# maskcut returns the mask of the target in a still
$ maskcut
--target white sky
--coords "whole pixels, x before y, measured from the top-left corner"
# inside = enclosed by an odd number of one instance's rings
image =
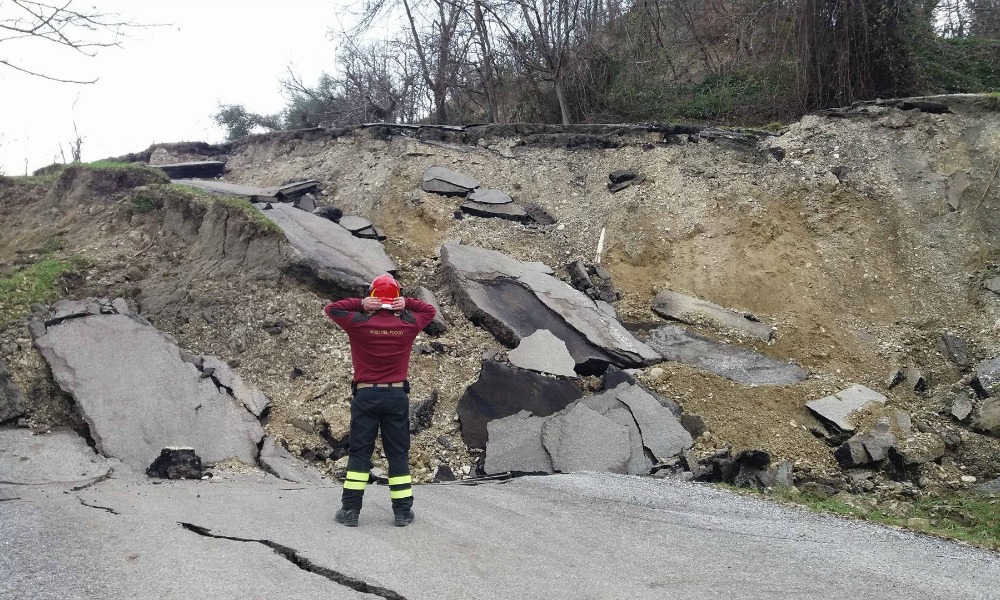
[[[62,142],[69,160],[68,141],[74,138],[74,121],[83,139],[82,160],[91,161],[141,150],[156,142],[195,141],[220,142],[225,134],[210,120],[219,103],[242,103],[254,112],[273,113],[285,106],[278,82],[290,64],[312,85],[324,69],[333,70],[336,45],[326,34],[330,28],[341,30],[354,22],[346,0],[76,0],[73,6],[83,10],[95,5],[101,12],[118,12],[128,21],[169,25],[131,30],[120,48],[102,49],[95,58],[82,57],[56,44],[19,40],[0,43],[0,58],[52,76],[74,79],[100,79],[96,84],[80,85],[51,82],[19,73],[0,65],[0,171],[13,176],[30,171],[54,162]],[[11,7],[0,1],[0,13]]]

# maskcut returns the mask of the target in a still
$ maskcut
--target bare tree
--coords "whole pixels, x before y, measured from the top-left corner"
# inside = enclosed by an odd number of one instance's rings
[[[31,0],[0,0],[0,45],[0,49],[14,48],[18,41],[36,40],[51,43],[85,56],[95,56],[100,49],[119,46],[125,30],[136,25],[123,19],[119,14],[102,12],[93,7],[86,9],[75,9],[73,0],[61,0],[53,4]],[[95,83],[98,79],[80,80],[47,74],[15,62],[13,58],[0,54],[0,65],[30,75],[59,82],[85,84]]]

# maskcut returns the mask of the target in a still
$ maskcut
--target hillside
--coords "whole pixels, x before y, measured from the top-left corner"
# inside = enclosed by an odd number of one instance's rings
[[[1000,475],[1000,441],[957,423],[950,413],[954,393],[972,380],[968,370],[948,361],[938,348],[942,333],[956,334],[967,342],[970,365],[1000,355],[1000,297],[984,283],[998,275],[1000,103],[991,96],[935,97],[914,108],[870,104],[808,117],[752,145],[709,135],[607,130],[570,149],[581,134],[543,134],[514,127],[477,136],[365,128],[352,131],[314,130],[253,137],[226,148],[171,144],[153,151],[153,163],[226,157],[228,182],[265,186],[312,178],[323,185],[318,203],[368,218],[387,233],[384,245],[405,287],[426,286],[436,294],[450,328],[438,341],[445,351],[415,352],[411,366],[412,400],[438,395],[432,427],[416,435],[412,457],[418,478],[427,482],[440,462],[459,472],[473,473],[478,454],[465,450],[455,412],[459,398],[478,377],[484,352],[508,350],[464,317],[441,274],[438,247],[451,240],[506,253],[519,260],[544,262],[568,282],[566,263],[577,258],[594,261],[602,228],[606,236],[601,261],[622,297],[615,305],[621,322],[639,335],[664,321],[649,310],[656,292],[668,288],[751,314],[777,332],[770,343],[702,329],[706,334],[806,368],[809,379],[791,386],[747,387],[690,366],[667,362],[637,372],[642,383],[704,419],[707,431],[695,440],[695,452],[705,456],[721,448],[763,450],[794,465],[797,481],[854,489],[805,403],[859,383],[888,396],[887,405],[862,415],[859,431],[881,416],[907,411],[918,429],[948,440],[948,456],[923,466],[915,483],[929,490],[969,488],[961,474],[983,481]],[[348,341],[321,313],[329,290],[281,269],[281,234],[248,203],[226,202],[171,184],[158,171],[132,166],[70,167],[59,174],[1,180],[0,191],[0,276],[10,277],[50,260],[67,272],[56,280],[57,294],[129,298],[143,316],[191,352],[217,355],[268,396],[273,404],[265,429],[293,452],[335,471],[337,458],[328,441],[342,439],[349,422],[350,368]],[[82,425],[70,402],[56,387],[25,329],[26,313],[10,296],[0,328],[0,357],[27,399],[30,426]],[[511,194],[519,204],[537,204],[557,220],[550,226],[455,215],[461,200],[420,191],[421,174],[432,165],[447,166]],[[917,366],[930,386],[924,391],[886,383],[893,368]],[[643,182],[613,194],[607,188],[609,172],[630,168],[646,176]],[[880,473],[871,487],[892,493],[899,484]],[[586,393],[600,388],[598,377],[580,379]]]

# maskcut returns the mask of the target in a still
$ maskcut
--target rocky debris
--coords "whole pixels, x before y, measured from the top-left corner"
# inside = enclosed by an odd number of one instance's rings
[[[938,347],[945,358],[964,371],[971,365],[966,341],[962,338],[956,335],[946,333],[941,336],[938,343]]]
[[[368,239],[372,240],[383,241],[387,239],[385,232],[380,227],[372,226],[353,233],[356,237],[363,239]]]
[[[765,451],[755,450],[742,451],[733,456],[730,449],[724,449],[707,456],[699,457],[692,451],[685,453],[682,458],[681,465],[686,467],[692,474],[695,481],[725,483],[745,487],[767,488],[780,487],[788,488],[793,486],[792,465],[789,461],[782,461],[775,465],[771,464],[771,455]]]
[[[582,374],[601,373],[609,363],[625,367],[644,366],[659,360],[659,355],[648,346],[637,340],[618,322],[610,318],[582,293],[549,274],[551,270],[543,265],[518,261],[502,253],[451,242],[443,245],[441,251],[443,271],[457,304],[474,323],[485,328],[506,346],[513,348],[525,337],[540,329],[546,329],[565,342],[576,363],[576,371]]]
[[[757,352],[739,347],[716,342],[706,337],[691,333],[679,326],[665,325],[651,331],[646,342],[653,350],[661,354],[665,360],[673,361],[703,369],[744,385],[791,385],[805,380],[808,375],[802,368],[792,363],[775,360]]]
[[[344,215],[342,210],[336,207],[330,206],[326,206],[315,209],[314,213],[316,215],[334,222],[334,223],[338,223]]]
[[[568,350],[565,343],[546,329],[539,329],[530,335],[522,338],[518,347],[508,353],[510,363],[517,367],[547,374],[565,377],[576,378],[577,374],[574,370],[575,362]]]
[[[649,450],[655,459],[661,461],[676,456],[693,445],[693,438],[670,411],[662,406],[654,397],[638,386],[632,386],[618,391],[616,397],[627,406],[639,428],[642,438],[642,445]]]
[[[972,413],[975,407],[974,399],[967,392],[960,392],[955,395],[952,401],[951,408],[951,415],[958,421],[965,421]]]
[[[113,463],[90,448],[85,439],[72,431],[62,430],[44,434],[34,434],[29,429],[13,428],[0,428],[0,484],[18,485],[65,484],[88,484],[106,477],[110,474]]]
[[[645,180],[645,176],[631,169],[613,171],[609,175],[608,189],[610,193],[615,193],[632,185],[639,185]]]
[[[202,356],[199,361],[194,363],[202,373],[202,377],[210,377],[217,386],[224,389],[231,396],[241,403],[250,413],[260,419],[271,406],[270,400],[259,390],[245,383],[230,367],[227,363],[213,356]]]
[[[556,379],[528,371],[507,366],[493,360],[484,360],[478,381],[468,387],[458,402],[457,412],[461,425],[463,438],[468,448],[486,448],[488,436],[487,423],[495,419],[507,417],[526,409],[537,416],[548,416],[563,409],[582,395],[573,381]]]
[[[596,302],[613,303],[619,299],[619,295],[613,285],[610,272],[600,265],[592,265],[580,260],[576,260],[569,263],[567,267],[573,287],[583,292]]]
[[[194,448],[184,447],[169,447],[161,450],[160,454],[150,465],[146,470],[146,474],[151,477],[171,479],[201,479],[203,475],[202,463],[201,459],[196,453]]]
[[[198,360],[181,350],[173,340],[119,302],[92,299],[83,301],[61,301],[56,303],[48,315],[40,315],[31,326],[36,345],[48,363],[60,388],[72,395],[81,415],[88,425],[98,451],[138,470],[145,470],[164,447],[186,446],[195,448],[208,464],[230,459],[254,465],[264,433],[256,417],[244,405],[260,406],[259,396],[240,385],[242,400],[233,396],[234,388],[225,387],[196,367]],[[91,314],[94,306],[98,306],[98,314]]]
[[[497,218],[525,223],[529,222],[531,219],[526,211],[519,205],[513,202],[505,203],[482,203],[467,199],[459,207],[460,211],[475,216],[487,218]]]
[[[372,227],[372,222],[366,218],[354,215],[343,215],[338,223],[353,234],[359,231]]]
[[[978,432],[994,437],[1000,437],[1000,398],[988,398],[977,401],[976,404],[971,424],[973,429]]]
[[[983,287],[987,290],[996,294],[1000,295],[1000,276],[993,276],[987,278],[983,280]]]
[[[889,451],[896,443],[895,437],[892,433],[889,417],[884,417],[879,420],[870,432],[856,435],[837,448],[834,455],[840,465],[845,469],[850,468],[867,466],[887,459]]]
[[[766,341],[772,339],[773,331],[769,325],[748,318],[742,314],[701,299],[669,290],[662,290],[653,300],[652,311],[662,317],[690,325],[699,325],[706,321],[724,332],[735,330],[743,334]]]
[[[510,472],[516,474],[553,473],[552,461],[542,442],[542,427],[546,419],[534,416],[526,409],[515,414],[501,419],[492,420],[487,424],[488,436],[485,459],[485,472],[490,475]]]
[[[423,173],[421,189],[428,192],[452,196],[459,195],[463,196],[480,186],[479,182],[471,177],[451,169],[439,166],[432,166]]]
[[[947,179],[947,189],[946,206],[952,211],[957,211],[961,206],[961,200],[964,193],[972,183],[966,171],[956,171]]]
[[[977,494],[984,495],[995,495],[1000,496],[1000,478],[977,485],[974,490]]]
[[[438,402],[438,390],[433,390],[428,398],[417,402],[410,407],[409,416],[410,414],[410,433],[415,434],[432,427],[435,408]]]
[[[284,447],[277,445],[271,437],[266,437],[263,441],[260,452],[259,461],[262,469],[278,478],[296,483],[322,485],[328,483],[319,473],[309,468],[307,464],[291,455]]]
[[[457,478],[454,472],[448,464],[440,464],[435,469],[432,480],[433,483],[441,483],[455,481]]]
[[[618,424],[581,403],[577,403],[570,409],[545,421],[541,429],[542,442],[552,459],[552,467],[557,472],[591,471],[617,473],[626,473],[631,447],[628,428]]]
[[[3,361],[0,361],[0,424],[23,416],[26,412],[20,391],[11,379],[6,366]]]
[[[178,163],[150,165],[165,171],[170,179],[210,179],[222,176],[224,174],[226,163],[221,161],[194,161]]]
[[[834,426],[840,431],[849,433],[854,431],[855,427],[851,419],[856,412],[871,404],[877,404],[884,405],[887,401],[886,397],[862,385],[856,384],[834,394],[806,403],[806,407],[825,423]]]
[[[898,467],[904,468],[935,461],[943,457],[946,451],[945,441],[941,436],[935,433],[928,433],[918,432],[912,434],[889,449],[888,455],[891,461]]]
[[[427,288],[422,286],[417,288],[414,297],[432,305],[436,311],[434,319],[422,330],[429,335],[438,336],[443,334],[448,330],[448,326],[443,317],[439,302],[433,292]]]
[[[539,225],[552,225],[558,221],[542,207],[535,203],[527,203],[522,206],[529,218],[535,223]]]
[[[995,394],[994,386],[1000,382],[1000,356],[994,358],[982,361],[975,366],[975,377],[971,383],[973,387],[981,396],[986,397],[991,396]]]
[[[347,229],[319,216],[295,209],[290,204],[275,204],[262,212],[283,230],[295,256],[290,271],[298,275],[307,275],[310,279],[323,285],[325,289],[341,297],[366,295],[371,281],[380,274],[396,271],[397,266],[386,254],[382,245],[376,241],[360,239],[352,235]]]
[[[480,188],[471,192],[468,196],[467,200],[480,204],[492,204],[499,205],[508,204],[514,202],[513,198],[508,194],[500,190]]]
[[[610,365],[603,375],[601,387],[601,391],[612,389],[623,383],[627,383],[631,385],[638,385],[637,379],[628,372],[614,365]]]

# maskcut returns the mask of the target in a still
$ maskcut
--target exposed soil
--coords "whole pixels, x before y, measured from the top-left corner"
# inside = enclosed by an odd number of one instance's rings
[[[441,461],[460,471],[476,459],[464,449],[454,413],[459,396],[477,378],[482,354],[501,345],[464,319],[438,275],[437,246],[453,238],[553,266],[562,277],[569,259],[594,260],[602,227],[607,235],[602,260],[623,296],[616,306],[623,322],[659,322],[649,309],[653,295],[664,286],[747,312],[778,328],[772,343],[734,337],[729,340],[805,366],[811,377],[799,386],[748,388],[684,365],[663,364],[659,379],[644,371],[643,381],[705,419],[709,432],[697,441],[696,450],[761,448],[817,477],[842,477],[829,446],[809,430],[819,425],[803,404],[858,382],[889,396],[884,414],[907,410],[919,426],[960,433],[964,442],[926,483],[960,487],[959,473],[989,479],[1000,472],[1000,443],[953,425],[946,409],[950,387],[965,376],[936,350],[940,333],[953,332],[967,340],[973,361],[1000,354],[1000,298],[982,287],[983,278],[996,273],[1000,182],[991,181],[1000,142],[1000,112],[976,98],[949,99],[954,114],[934,114],[871,106],[838,118],[808,116],[765,143],[761,151],[725,143],[630,143],[620,148],[577,150],[522,145],[520,138],[481,138],[476,146],[395,136],[387,140],[362,131],[336,137],[261,136],[231,149],[227,181],[268,186],[308,177],[325,185],[321,203],[367,217],[387,232],[386,251],[397,261],[404,286],[426,285],[436,293],[452,329],[439,340],[449,349],[443,354],[414,354],[410,369],[414,401],[440,392],[433,428],[414,437],[414,472],[425,481]],[[83,254],[93,265],[64,283],[70,295],[126,295],[159,327],[176,336],[183,348],[231,360],[241,375],[261,388],[274,403],[267,429],[292,450],[310,457],[330,452],[326,440],[301,428],[325,420],[334,439],[345,434],[349,416],[350,357],[346,337],[321,314],[324,292],[280,273],[273,265],[210,253],[209,227],[183,238],[175,221],[186,200],[155,189],[159,208],[147,214],[131,214],[132,189],[55,204],[41,186],[0,183],[0,266],[31,259],[53,235],[65,242],[58,255]],[[460,201],[418,191],[422,172],[432,164],[452,167],[511,194],[519,203],[536,203],[558,219],[557,225],[536,226],[472,217],[454,218]],[[35,424],[60,423],[72,412],[43,376],[44,367],[20,324],[1,333],[2,355],[20,386],[32,390]],[[923,396],[901,387],[885,389],[891,367],[915,364],[929,372],[933,388]],[[630,167],[647,176],[644,182],[611,195],[607,190],[608,172]],[[955,211],[948,206],[949,178],[960,170],[970,179]],[[598,383],[590,377],[580,384],[591,389]],[[767,147],[783,149],[781,162]],[[454,451],[437,442],[444,435]]]

